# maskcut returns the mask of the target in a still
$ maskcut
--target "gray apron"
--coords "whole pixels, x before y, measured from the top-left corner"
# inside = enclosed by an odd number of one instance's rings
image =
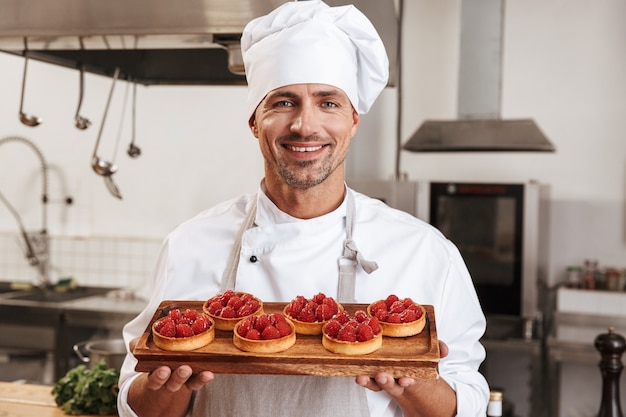
[[[353,377],[337,377],[264,375],[216,374],[214,380],[195,394],[190,417],[237,417],[241,416],[270,417],[296,416],[303,417],[338,416],[347,417],[370,417],[365,388],[356,385]],[[356,268],[359,264],[369,274],[377,268],[376,263],[364,260],[358,251],[352,237],[354,227],[355,207],[353,194],[347,190],[346,236],[343,255],[338,260],[339,277],[337,298],[340,303],[355,303],[355,286]],[[235,288],[237,271],[243,235],[253,225],[256,214],[256,200],[247,214],[239,231],[222,278],[221,292]]]

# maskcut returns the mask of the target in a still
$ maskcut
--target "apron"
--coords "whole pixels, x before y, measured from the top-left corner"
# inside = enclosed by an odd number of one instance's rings
[[[352,377],[329,377],[286,375],[258,375],[216,374],[214,380],[194,395],[190,417],[229,417],[233,416],[276,417],[290,416],[309,417],[331,416],[354,417],[370,417],[365,388],[357,385]],[[363,259],[352,239],[355,221],[355,206],[353,194],[348,189],[346,204],[346,236],[343,253],[338,260],[339,279],[337,300],[341,303],[355,303],[355,281],[357,264],[361,266],[368,274],[378,268],[376,263]],[[253,227],[256,214],[256,199],[239,229],[222,278],[221,292],[235,288],[237,271],[243,235],[249,228]]]

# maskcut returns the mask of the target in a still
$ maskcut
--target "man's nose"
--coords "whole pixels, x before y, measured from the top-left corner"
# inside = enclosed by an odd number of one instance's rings
[[[299,133],[303,136],[311,135],[312,134],[317,133],[319,125],[319,120],[316,112],[313,106],[305,105],[301,105],[295,115],[291,125],[291,130]]]

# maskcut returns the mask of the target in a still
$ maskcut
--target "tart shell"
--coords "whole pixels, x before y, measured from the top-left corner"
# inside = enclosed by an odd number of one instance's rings
[[[289,303],[283,309],[283,314],[294,324],[296,333],[304,335],[318,335],[322,334],[322,330],[325,324],[331,320],[311,322],[306,322],[300,321],[290,316],[287,312],[289,308]],[[344,310],[343,306],[337,302],[338,312],[340,312]]]
[[[211,314],[208,310],[210,298],[203,303],[203,312],[207,315],[213,320],[215,324],[215,328],[219,330],[229,331],[233,331],[237,323],[243,319],[250,316],[250,315],[238,317],[232,318],[223,318],[223,317]],[[260,315],[264,313],[263,304],[262,300],[257,297],[252,296],[259,302],[259,307],[252,315]],[[240,296],[246,293],[241,292],[236,293]]]
[[[295,327],[291,320],[287,318],[287,322],[293,331],[288,335],[278,339],[260,340],[254,340],[245,338],[239,335],[237,331],[240,323],[236,324],[233,330],[233,344],[239,349],[247,352],[260,353],[275,353],[285,351],[295,344],[296,340],[296,332]]]
[[[177,338],[175,337],[167,337],[160,334],[155,330],[156,323],[153,324],[152,331],[153,340],[156,346],[164,350],[173,351],[190,351],[201,348],[209,344],[214,340],[215,334],[215,326],[212,319],[209,318],[211,324],[208,330],[193,336]]]
[[[379,332],[374,338],[363,342],[354,342],[342,341],[331,338],[324,332],[322,335],[322,344],[330,352],[348,355],[363,355],[371,353],[379,349],[382,345],[383,333]]]
[[[424,329],[426,322],[426,312],[423,306],[416,303],[415,304],[422,312],[420,318],[414,321],[405,323],[390,323],[379,320],[383,336],[392,337],[407,337],[417,335]],[[374,303],[367,306],[367,313],[370,317],[374,315],[371,312],[371,307]]]

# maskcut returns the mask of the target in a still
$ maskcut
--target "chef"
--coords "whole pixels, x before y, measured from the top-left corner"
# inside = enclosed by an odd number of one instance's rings
[[[310,297],[320,292],[344,302],[369,303],[393,294],[434,306],[439,340],[443,341],[438,379],[395,378],[382,370],[373,379],[361,374],[348,377],[218,374],[206,371],[194,375],[187,364],[172,370],[164,366],[148,374],[135,372],[136,359],[129,353],[122,368],[118,406],[120,416],[369,416],[373,417],[428,416],[484,416],[488,397],[488,385],[477,369],[486,355],[479,340],[485,329],[485,321],[469,273],[456,247],[431,225],[348,188],[344,179],[344,161],[362,115],[368,111],[388,81],[388,61],[383,43],[370,21],[354,6],[330,7],[319,0],[287,2],[267,15],[250,21],[243,33],[241,43],[249,91],[247,103],[250,131],[258,142],[264,161],[265,174],[257,191],[222,203],[181,224],[166,238],[159,257],[151,298],[145,310],[124,327],[124,339],[130,344],[143,333],[162,299],[205,300],[228,289],[252,293],[265,301],[287,302],[299,295]]]

